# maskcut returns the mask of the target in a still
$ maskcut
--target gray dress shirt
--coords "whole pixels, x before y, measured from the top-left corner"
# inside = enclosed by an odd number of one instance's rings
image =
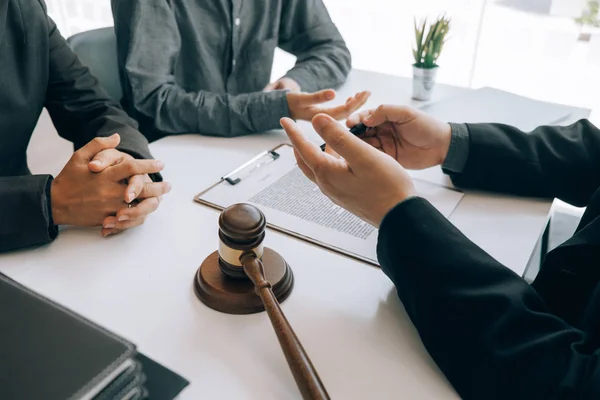
[[[221,136],[235,136],[279,128],[279,118],[289,115],[286,91],[262,92],[263,88],[269,83],[275,48],[279,47],[297,57],[296,66],[285,75],[298,82],[304,92],[337,87],[344,82],[351,67],[351,57],[342,37],[330,18],[321,0],[112,0],[121,76],[125,96],[123,104],[127,111],[139,121],[143,133],[151,140],[172,134],[187,133],[198,133]]]

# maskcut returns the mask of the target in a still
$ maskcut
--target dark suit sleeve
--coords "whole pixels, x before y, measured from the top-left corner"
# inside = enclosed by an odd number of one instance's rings
[[[600,131],[587,120],[581,120],[571,126],[563,127],[540,127],[530,133],[525,133],[513,127],[499,124],[467,124],[470,140],[469,155],[462,173],[454,173],[447,171],[456,185],[466,188],[473,188],[527,196],[557,198],[577,206],[585,206],[594,192],[600,185]]]
[[[336,88],[345,82],[351,68],[351,55],[339,31],[331,19],[325,6],[321,0],[292,0],[284,2],[281,16],[279,38],[279,47],[297,57],[296,65],[285,75],[297,82],[305,93],[328,88]]]
[[[79,149],[97,136],[106,137],[118,132],[122,138],[118,149],[131,155],[135,158],[152,159],[146,138],[137,129],[137,123],[122,110],[119,105],[112,101],[100,86],[96,78],[91,75],[88,68],[82,65],[65,40],[60,34],[53,21],[48,17],[49,31],[49,83],[45,105],[60,136],[74,143],[75,149]],[[155,175],[152,179],[160,181],[160,175]]]
[[[0,235],[0,252],[49,243],[57,236],[58,231],[52,220],[49,204],[50,189],[52,177],[48,175],[37,175],[35,176],[4,177],[0,178]]]
[[[412,198],[400,204],[385,217],[379,233],[378,256],[383,270],[395,284],[398,294],[428,351],[463,399],[600,399],[600,353],[597,346],[589,346],[587,335],[548,312],[542,299],[525,281],[499,263],[470,241],[428,202],[421,198]]]

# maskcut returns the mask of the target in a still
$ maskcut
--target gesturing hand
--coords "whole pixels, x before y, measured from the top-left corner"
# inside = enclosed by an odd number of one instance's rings
[[[276,81],[268,84],[262,91],[285,90],[289,90],[293,92],[300,92],[301,88],[298,83],[294,80],[286,77],[282,77]]]
[[[319,147],[306,139],[298,127],[292,120],[285,118],[280,121],[294,146],[294,152],[299,167],[307,177],[318,185],[322,192],[338,205],[346,209],[374,226],[378,228],[387,213],[398,203],[415,194],[413,182],[403,167],[390,157],[368,145],[352,134],[329,116],[321,114],[312,119],[313,126],[317,132],[339,157],[321,151]]]
[[[422,169],[432,167],[443,163],[449,150],[451,135],[451,129],[450,125],[413,108],[403,106],[381,105],[377,109],[365,111],[350,117],[346,122],[348,127],[352,127],[361,122],[370,128],[361,138],[369,144],[396,159],[400,164],[409,169]]]
[[[170,192],[172,186],[167,182],[160,182],[154,183],[147,174],[140,174],[129,177],[127,187],[124,192],[123,197],[124,201],[131,205],[120,209],[116,214],[106,217],[102,223],[103,228],[102,234],[106,236],[118,233],[123,230],[132,228],[145,222],[146,217],[157,209],[164,194]],[[106,169],[127,161],[133,161],[134,159],[131,155],[121,152],[115,149],[108,149],[100,152],[95,156],[89,164],[90,171],[98,173]]]
[[[348,98],[345,104],[329,108],[322,107],[320,104],[333,100],[336,94],[334,90],[329,89],[313,93],[297,93],[291,92],[287,94],[288,105],[291,118],[295,120],[303,120],[310,121],[316,115],[320,113],[324,113],[338,120],[345,119],[364,105],[370,96],[370,92],[366,91],[361,92],[352,97]]]
[[[104,150],[113,149],[119,144],[120,136],[116,134],[108,138],[96,138],[76,152],[52,183],[51,190],[51,205],[53,221],[58,225],[99,226],[106,217],[117,214],[119,210],[127,207],[124,196],[127,185],[122,182],[135,175],[143,175],[157,173],[163,169],[162,163],[154,160],[125,160],[99,173],[90,172],[88,165],[94,156]]]

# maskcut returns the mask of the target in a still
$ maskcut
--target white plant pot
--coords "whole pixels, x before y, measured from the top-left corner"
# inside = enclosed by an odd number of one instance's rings
[[[435,86],[437,73],[439,67],[431,68],[420,68],[413,65],[413,99],[421,101],[428,101],[430,100]]]

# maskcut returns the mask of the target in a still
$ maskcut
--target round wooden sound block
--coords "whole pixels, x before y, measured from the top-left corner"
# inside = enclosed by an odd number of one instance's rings
[[[219,266],[219,256],[217,250],[204,260],[197,272],[194,281],[194,287],[197,297],[207,306],[218,311],[231,314],[250,314],[265,311],[260,297],[255,292],[253,283],[248,279],[238,279],[229,277],[222,272]],[[292,270],[282,256],[270,248],[265,247],[262,259],[266,279],[271,283],[273,292],[280,304],[291,294],[294,282]]]

